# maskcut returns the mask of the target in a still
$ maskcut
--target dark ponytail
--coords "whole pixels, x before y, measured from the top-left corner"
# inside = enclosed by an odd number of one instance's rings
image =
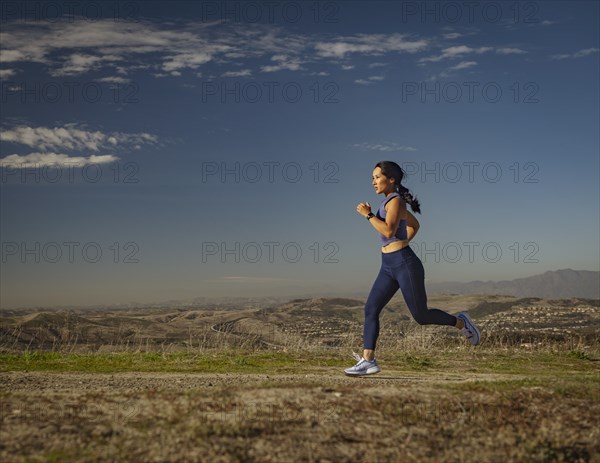
[[[419,200],[411,194],[409,189],[405,187],[401,184],[402,179],[406,176],[406,172],[396,163],[392,161],[381,161],[376,164],[374,168],[380,167],[382,174],[389,178],[394,178],[395,182],[394,182],[396,190],[404,201],[410,205],[414,213],[421,213]]]
[[[416,197],[413,197],[409,190],[402,185],[397,185],[396,189],[400,195],[406,203],[410,204],[411,208],[413,212],[420,213],[420,204]]]

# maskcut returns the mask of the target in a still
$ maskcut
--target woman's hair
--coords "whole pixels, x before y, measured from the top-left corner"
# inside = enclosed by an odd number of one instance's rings
[[[394,183],[396,190],[404,200],[404,201],[410,205],[413,212],[420,213],[420,204],[416,197],[413,197],[408,188],[404,187],[401,183],[402,179],[406,176],[406,172],[396,163],[392,161],[381,161],[376,164],[374,168],[380,167],[382,174],[388,178],[394,178],[395,182]]]

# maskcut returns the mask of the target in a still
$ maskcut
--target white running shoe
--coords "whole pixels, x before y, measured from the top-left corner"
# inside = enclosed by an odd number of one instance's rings
[[[352,367],[344,370],[346,375],[351,376],[356,376],[374,374],[380,372],[380,369],[375,358],[372,362],[365,359],[357,353],[353,352],[353,356],[357,361],[358,363]]]
[[[464,321],[464,327],[460,331],[461,334],[467,337],[471,344],[475,346],[479,344],[480,340],[480,332],[469,316],[466,312],[461,312],[456,316]]]

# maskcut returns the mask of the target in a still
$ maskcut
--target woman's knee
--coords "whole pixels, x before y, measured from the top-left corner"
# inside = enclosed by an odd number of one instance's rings
[[[380,301],[373,300],[371,301],[369,300],[365,303],[364,310],[365,317],[377,317],[383,308]]]
[[[377,323],[379,319],[378,311],[374,309],[370,310],[366,310],[366,308],[364,314],[364,319],[366,323]]]

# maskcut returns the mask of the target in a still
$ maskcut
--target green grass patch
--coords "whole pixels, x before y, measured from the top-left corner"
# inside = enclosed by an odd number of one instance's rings
[[[406,353],[393,357],[392,362],[398,369],[405,370],[418,371],[430,369],[439,364],[431,356],[423,354],[415,353]]]
[[[548,351],[524,351],[520,349],[502,349],[486,348],[488,349],[466,350],[455,352],[440,351],[427,356],[436,368],[442,368],[449,371],[476,373],[487,373],[542,376],[568,376],[576,372],[589,372],[600,371],[600,364],[597,360],[597,354],[584,352],[575,354],[571,352],[561,351],[554,352]],[[397,361],[403,361],[400,356]]]
[[[148,372],[263,372],[296,364],[295,358],[282,353],[262,352],[221,351],[217,353],[200,354],[180,352],[172,353],[138,352],[96,354],[98,353],[84,354],[48,352],[38,352],[18,354],[0,354],[0,371],[63,371],[101,373],[127,372],[129,371]]]
[[[334,351],[299,351],[287,352],[264,350],[221,349],[202,352],[171,352],[66,353],[41,351],[30,351],[17,354],[0,353],[0,371],[59,371],[102,373],[127,372],[184,372],[231,373],[327,373],[327,368],[344,368],[352,365],[354,361],[346,352]],[[386,352],[378,359],[382,368],[399,369],[405,371],[432,371],[526,375],[543,378],[567,378],[574,375],[592,375],[600,371],[597,352],[572,351],[554,352],[528,352],[517,349],[509,350],[490,349],[436,350],[432,349],[398,353]]]
[[[569,351],[567,355],[570,357],[581,360],[587,360],[594,361],[597,359],[592,358],[592,356],[588,353],[583,351],[577,350],[571,350],[573,351]]]
[[[219,350],[214,352],[198,353],[179,352],[173,353],[142,352],[92,353],[27,352],[20,354],[0,354],[0,371],[46,371],[69,372],[110,373],[123,372],[181,372],[236,373],[299,373],[313,371],[316,367],[339,366],[347,363],[338,358],[316,354],[294,354],[272,351]]]

